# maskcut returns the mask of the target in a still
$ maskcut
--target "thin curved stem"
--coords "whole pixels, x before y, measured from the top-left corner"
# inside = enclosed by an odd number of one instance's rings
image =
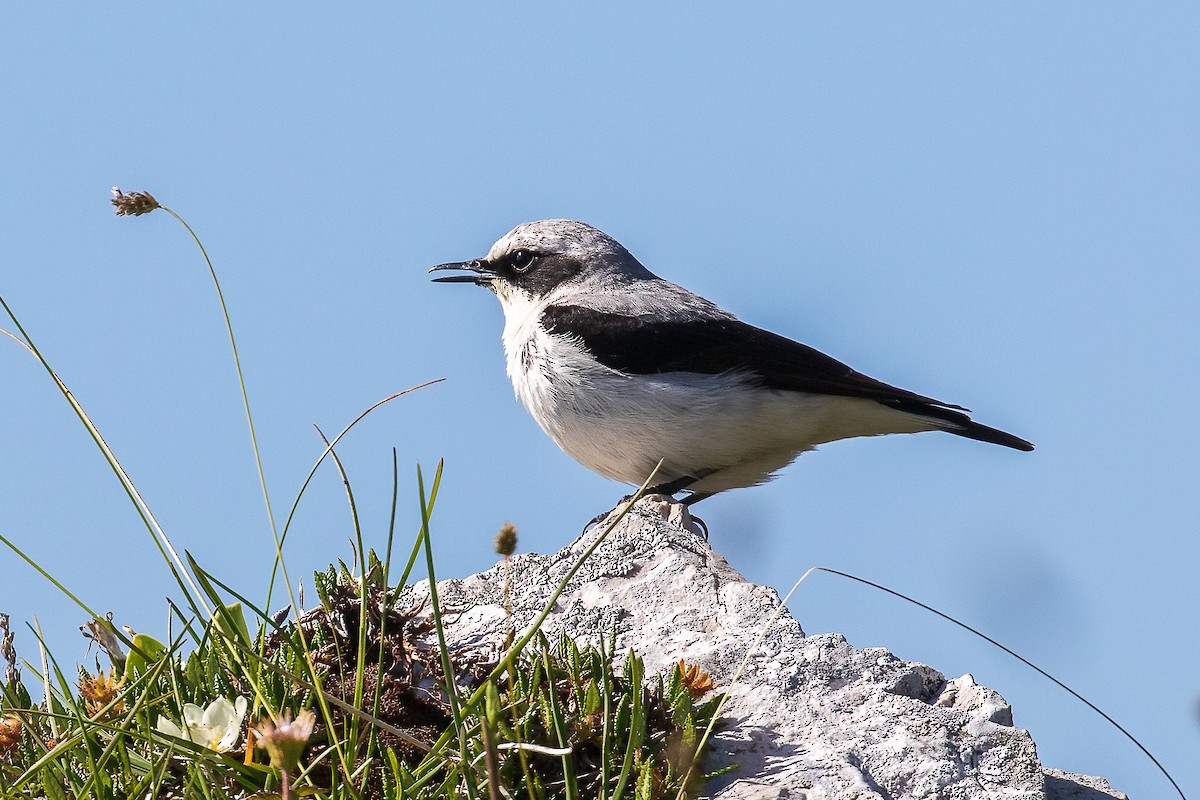
[[[167,206],[158,206],[179,221],[189,233],[200,250],[212,278],[223,314],[230,342],[247,421],[261,489],[273,538],[278,545],[279,538],[268,490],[245,380],[229,311],[214,267],[199,237],[183,217]]]
[[[820,571],[846,578],[887,593],[932,613],[943,619],[948,621],[986,641],[1029,667],[1071,695],[1099,715],[1121,733],[1143,753],[1169,782],[1182,799],[1186,800],[1186,796],[1176,781],[1154,755],[1134,736],[1114,719],[1095,704],[1047,671],[995,639],[941,611],[916,599],[882,585],[846,572],[824,567],[814,567],[809,572]]]

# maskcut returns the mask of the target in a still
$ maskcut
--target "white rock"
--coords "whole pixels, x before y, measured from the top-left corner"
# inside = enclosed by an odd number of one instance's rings
[[[855,649],[839,634],[806,635],[786,610],[769,622],[781,603],[776,591],[748,583],[702,540],[685,507],[662,497],[643,498],[577,572],[543,626],[549,636],[563,630],[582,642],[600,643],[616,631],[619,649],[631,648],[645,660],[648,671],[665,671],[682,658],[707,670],[720,687],[728,687],[741,660],[765,626],[770,626],[736,685],[722,715],[729,723],[716,737],[708,768],[737,763],[739,769],[707,786],[719,800],[850,800],[920,798],[943,800],[1047,800],[1125,798],[1101,779],[1042,769],[1030,734],[1012,726],[1012,710],[996,691],[977,685],[970,674],[948,681],[930,666],[903,661],[882,648]],[[506,629],[502,565],[484,573],[439,584],[452,649],[489,641],[499,648]],[[565,575],[603,528],[602,524],[555,555],[521,554],[511,560],[513,625],[529,626]],[[413,590],[416,595],[429,593],[424,583]]]

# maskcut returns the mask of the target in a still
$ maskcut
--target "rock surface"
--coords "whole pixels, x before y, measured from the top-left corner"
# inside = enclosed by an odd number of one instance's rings
[[[996,691],[977,685],[970,674],[948,681],[932,667],[902,660],[882,648],[856,649],[838,634],[807,635],[781,605],[776,591],[747,582],[700,537],[684,506],[651,496],[639,502],[574,576],[543,626],[549,635],[564,631],[578,640],[597,643],[617,630],[619,649],[631,648],[645,659],[647,671],[664,671],[682,658],[710,672],[719,687],[728,687],[748,649],[754,650],[721,715],[729,724],[716,736],[708,768],[737,763],[738,770],[709,784],[707,790],[721,800],[790,798],[795,800],[887,798],[1046,800],[1126,798],[1101,779],[1042,769],[1030,734],[1012,726],[1011,708]],[[482,574],[438,584],[452,648],[500,647],[506,626],[502,564]],[[603,528],[603,524],[554,555],[523,554],[511,560],[511,603],[516,626],[529,626],[573,564]],[[427,584],[419,584],[413,592],[428,594]]]

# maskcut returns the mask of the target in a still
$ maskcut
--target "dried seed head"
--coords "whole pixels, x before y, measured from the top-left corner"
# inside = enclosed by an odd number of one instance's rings
[[[293,721],[288,711],[278,720],[264,718],[253,728],[258,738],[255,746],[267,750],[273,766],[285,771],[292,771],[297,767],[316,721],[315,713],[307,709],[300,712]]]
[[[9,628],[9,615],[0,613],[0,657],[5,663],[5,682],[12,687],[19,684],[21,679],[19,670],[17,666],[17,655],[13,643],[14,635]]]
[[[693,701],[697,701],[706,694],[714,689],[715,685],[710,675],[697,665],[688,666],[682,659],[678,664],[682,683],[689,693]]]
[[[108,675],[101,673],[94,676],[89,675],[81,679],[78,687],[81,695],[85,700],[85,707],[89,716],[94,716],[116,699],[124,680],[116,680],[114,668]],[[122,714],[127,710],[123,701],[118,701],[109,710],[106,716],[111,718]]]
[[[118,187],[113,187],[111,191],[113,196],[111,201],[116,210],[116,215],[121,216],[131,215],[136,216],[148,213],[160,207],[158,202],[149,192],[134,192],[126,194]]]
[[[0,718],[0,753],[6,753],[15,750],[19,745],[21,736],[22,726],[21,720],[14,714],[7,714]]]
[[[497,553],[506,557],[510,556],[515,551],[517,544],[517,529],[511,522],[505,522],[500,529],[495,538],[495,549]]]
[[[111,611],[103,621],[98,618],[92,619],[79,628],[84,637],[98,644],[114,665],[124,665],[126,657],[120,643],[112,627],[112,616]],[[133,635],[131,631],[129,637],[132,641]]]

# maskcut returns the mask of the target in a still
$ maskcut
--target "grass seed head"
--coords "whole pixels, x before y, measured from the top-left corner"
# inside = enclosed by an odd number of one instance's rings
[[[498,554],[507,557],[512,555],[516,548],[517,544],[517,529],[511,522],[505,522],[501,527],[495,538],[495,549]]]
[[[138,216],[153,211],[161,206],[158,202],[149,192],[133,192],[126,194],[118,187],[113,187],[111,191],[113,196],[111,201],[118,216]]]
[[[13,643],[14,635],[9,628],[9,615],[0,613],[0,657],[5,663],[5,682],[14,686],[20,683],[20,672],[17,666],[17,655]]]

